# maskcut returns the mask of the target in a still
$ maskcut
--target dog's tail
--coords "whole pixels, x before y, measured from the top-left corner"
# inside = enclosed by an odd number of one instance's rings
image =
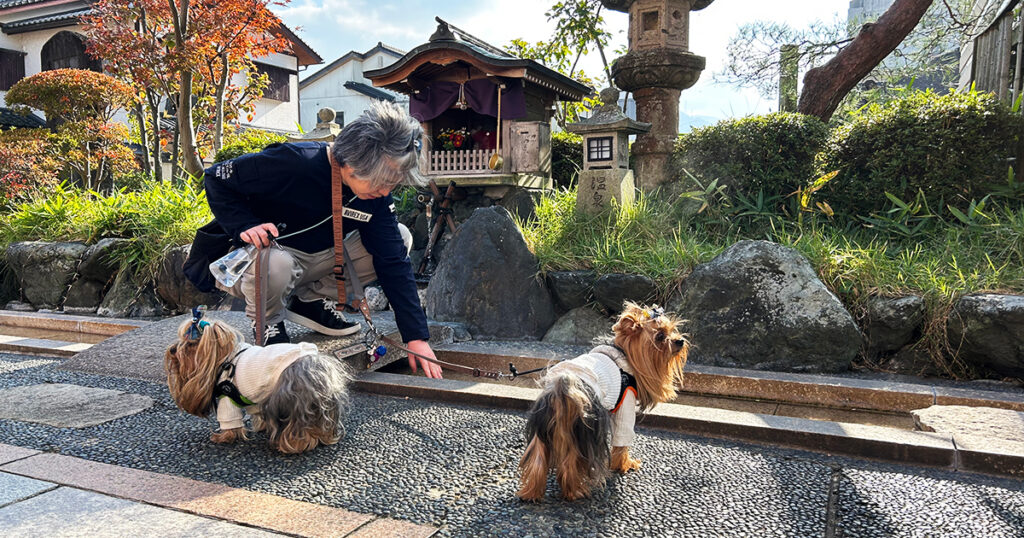
[[[530,411],[526,430],[527,448],[519,464],[521,476],[518,496],[524,500],[538,500],[544,496],[548,471],[553,466],[564,498],[572,500],[587,496],[592,487],[602,484],[608,473],[610,417],[590,387],[575,375],[563,374],[548,381],[545,389]]]
[[[319,444],[335,444],[344,434],[343,420],[349,405],[348,386],[351,376],[337,360],[322,354],[313,354],[295,361],[284,370],[267,400],[262,403],[260,411],[262,423],[269,437],[270,444],[284,453],[300,453],[314,448]]]

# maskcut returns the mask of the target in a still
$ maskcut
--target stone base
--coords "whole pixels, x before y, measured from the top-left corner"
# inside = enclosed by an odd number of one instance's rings
[[[627,169],[609,169],[605,170],[585,170],[580,173],[576,209],[586,213],[595,213],[611,205],[613,198],[620,205],[632,205],[634,200],[635,186],[632,171]]]

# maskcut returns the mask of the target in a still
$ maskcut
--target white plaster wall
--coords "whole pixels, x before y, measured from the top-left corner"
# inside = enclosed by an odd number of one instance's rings
[[[344,87],[345,82],[353,81],[372,86],[372,82],[363,76],[364,71],[385,67],[398,59],[393,55],[378,51],[363,60],[353,59],[340,66],[303,88],[300,98],[300,117],[303,130],[308,131],[315,128],[317,121],[317,113],[321,108],[328,107],[344,115],[344,121],[348,122],[362,114],[370,105],[374,99],[361,93]],[[407,107],[408,97],[404,95],[388,92],[395,96],[397,102]]]

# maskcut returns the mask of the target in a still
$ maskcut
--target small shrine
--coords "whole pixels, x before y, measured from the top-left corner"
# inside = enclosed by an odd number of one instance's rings
[[[610,205],[614,199],[620,205],[631,205],[634,199],[635,183],[632,171],[629,167],[629,135],[646,133],[652,128],[650,123],[637,122],[626,116],[618,106],[619,91],[614,88],[607,88],[600,93],[601,106],[587,119],[567,125],[568,132],[579,134],[583,137],[583,169],[580,173],[577,194],[577,211],[592,213]]]
[[[437,18],[438,26],[428,42],[415,48],[389,66],[363,73],[374,85],[410,96],[410,114],[421,122],[432,141],[424,173],[441,186],[454,180],[460,187],[506,185],[538,189],[552,187],[550,126],[556,102],[581,100],[593,90],[532,60],[515,57]]]

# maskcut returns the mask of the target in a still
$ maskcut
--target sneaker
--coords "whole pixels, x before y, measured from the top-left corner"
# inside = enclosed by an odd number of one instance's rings
[[[309,302],[301,301],[296,297],[292,297],[286,311],[286,319],[322,334],[334,336],[343,336],[355,333],[361,329],[358,323],[346,321],[343,315],[335,306],[335,302],[329,299],[316,300]]]
[[[284,320],[274,325],[269,325],[265,327],[263,347],[275,344],[286,343],[290,343],[290,339],[285,328]],[[260,345],[259,339],[256,335],[256,324],[254,320],[251,320],[251,326],[255,342]]]

